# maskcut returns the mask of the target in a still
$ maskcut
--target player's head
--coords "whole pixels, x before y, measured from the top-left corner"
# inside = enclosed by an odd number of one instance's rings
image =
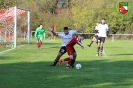
[[[84,40],[86,36],[85,34],[81,34],[80,37],[81,40]]]
[[[64,27],[64,32],[66,35],[70,32],[68,32],[68,27]]]
[[[96,25],[97,27],[99,24],[99,22],[97,22]]]
[[[39,26],[42,30],[43,26],[41,23]]]
[[[106,20],[105,18],[102,18],[101,22],[103,23],[101,24],[105,24]]]

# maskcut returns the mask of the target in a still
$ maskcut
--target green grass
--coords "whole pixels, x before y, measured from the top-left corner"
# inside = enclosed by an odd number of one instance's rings
[[[76,45],[75,48],[78,54],[76,63],[80,63],[82,65],[82,69],[78,70],[74,68],[72,69],[65,69],[65,67],[66,63],[64,62],[60,67],[56,66],[54,67],[46,66],[52,64],[59,50],[61,44],[61,40],[59,39],[60,40],[51,41],[45,40],[47,41],[43,43],[42,49],[39,49],[41,50],[36,49],[35,41],[33,39],[31,44],[22,46],[19,46],[15,49],[4,54],[0,55],[0,88],[133,88],[133,42],[131,41],[120,41],[118,40],[114,42],[109,41],[111,40],[106,40],[104,50],[107,56],[107,57],[103,55],[104,56],[100,57],[95,56],[97,47],[95,43],[90,48],[86,46],[91,41],[89,40],[84,40],[83,43],[85,47],[84,51],[79,47],[81,46]],[[67,53],[61,59],[68,57]]]

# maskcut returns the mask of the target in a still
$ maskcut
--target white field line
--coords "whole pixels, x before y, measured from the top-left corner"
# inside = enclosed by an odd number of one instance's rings
[[[5,50],[1,52],[0,51],[0,55],[4,54],[10,51],[15,49],[16,48],[12,48],[10,49]],[[17,48],[20,48],[24,46],[25,45],[22,45]]]
[[[105,52],[103,48],[103,53],[106,58],[107,56]]]

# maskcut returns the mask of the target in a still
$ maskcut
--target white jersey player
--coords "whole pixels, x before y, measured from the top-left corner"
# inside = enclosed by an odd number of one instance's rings
[[[109,29],[107,24],[105,24],[105,19],[103,18],[101,22],[103,23],[99,24],[97,30],[98,30],[98,34],[97,43],[98,41],[97,54],[98,56],[102,56],[103,46],[104,43],[106,38],[107,38],[107,37],[109,33]]]
[[[68,30],[68,27],[64,27],[64,32],[60,33],[56,33],[51,29],[53,28],[49,28],[50,31],[56,36],[58,36],[62,38],[62,45],[56,58],[54,61],[55,62],[51,65],[49,66],[55,66],[62,55],[66,53],[66,45],[70,42],[73,37],[73,35],[82,30],[86,28],[85,26],[82,28],[80,28],[76,30]],[[73,60],[71,63],[72,68],[75,61],[77,55],[75,50],[74,49]]]
[[[57,35],[62,38],[62,46],[66,46],[70,41],[73,37],[73,35],[77,33],[77,30],[69,30],[67,34],[64,30],[64,33],[58,33]]]

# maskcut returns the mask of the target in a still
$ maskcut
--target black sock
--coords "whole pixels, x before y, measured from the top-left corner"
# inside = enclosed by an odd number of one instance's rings
[[[91,46],[93,42],[92,40],[89,45]]]
[[[71,62],[70,66],[73,66],[75,62],[75,60],[74,58]]]
[[[100,47],[98,45],[97,49],[97,53],[99,56]]]
[[[102,55],[103,50],[103,46],[101,47],[100,48],[100,52]]]
[[[58,62],[59,58],[56,58],[53,64],[55,66]]]

